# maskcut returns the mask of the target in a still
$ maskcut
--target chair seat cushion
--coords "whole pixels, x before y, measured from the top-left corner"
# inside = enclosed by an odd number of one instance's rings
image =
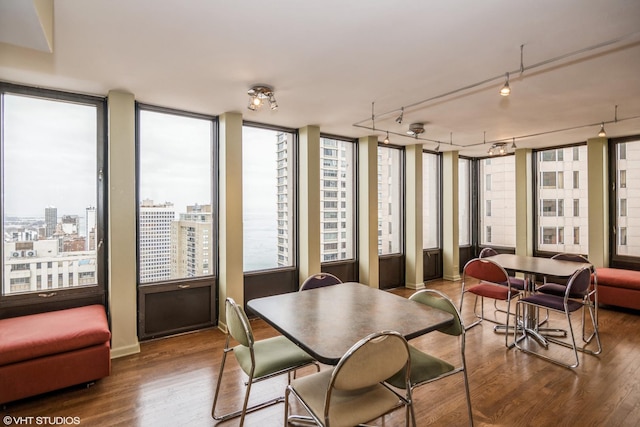
[[[411,345],[410,344],[411,368],[410,379],[412,387],[418,385],[455,370],[454,366],[441,359],[425,353]],[[405,372],[402,370],[386,381],[397,388],[405,388]]]
[[[564,297],[566,290],[566,286],[561,284],[553,283],[547,283],[537,288],[537,291],[542,293],[559,296]],[[569,298],[581,298],[584,296],[581,294],[577,294],[571,293]]]
[[[313,362],[313,358],[287,338],[283,336],[279,336],[254,342],[255,362],[254,380],[258,378],[295,367],[306,365]],[[241,367],[248,376],[251,369],[251,359],[249,347],[239,345],[234,348],[234,353]]]
[[[399,398],[380,383],[365,389],[346,392],[334,389],[331,396],[330,410],[331,427],[351,427],[375,419],[397,407],[400,403]],[[324,408],[326,392],[329,385],[333,370],[329,369],[318,373],[305,376],[292,381],[292,387],[299,396],[318,418],[324,419]]]
[[[509,280],[511,284],[512,289],[516,289],[522,291],[525,289],[526,281],[522,278],[521,278],[513,276],[509,276]]]
[[[546,294],[534,294],[520,300],[518,303],[527,303],[532,304],[543,307],[553,309],[559,311],[564,311],[564,298],[558,296]],[[567,300],[567,306],[569,311],[572,312],[577,310],[583,306],[581,302],[573,300]]]
[[[509,291],[508,287],[504,286],[497,285],[484,282],[480,282],[480,283],[474,286],[470,287],[467,291],[479,296],[491,298],[499,300],[505,300],[509,299]],[[511,298],[513,298],[519,294],[518,290],[511,289]]]
[[[111,337],[104,307],[100,304],[4,319],[0,319],[0,366],[80,349],[102,344],[109,341]]]

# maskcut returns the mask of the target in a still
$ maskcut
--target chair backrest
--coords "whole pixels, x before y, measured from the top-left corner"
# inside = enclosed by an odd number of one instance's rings
[[[237,342],[246,347],[253,347],[254,339],[250,324],[245,312],[232,298],[228,297],[225,302],[226,314],[226,320],[228,332]]]
[[[318,273],[308,277],[303,283],[300,288],[300,291],[318,288],[332,285],[341,284],[342,282],[339,278],[329,273]]]
[[[589,291],[591,284],[591,267],[585,267],[576,271],[570,278],[567,284],[566,295],[573,298],[580,296],[584,297]]]
[[[505,269],[494,261],[490,259],[480,258],[476,258],[467,262],[463,270],[463,284],[465,279],[471,277],[486,282],[497,284],[506,284],[509,280],[508,275]]]
[[[450,313],[454,316],[454,322],[452,325],[440,328],[439,331],[454,336],[458,336],[464,333],[464,325],[459,311],[450,298],[440,291],[432,289],[423,289],[411,295],[409,299],[434,308]]]
[[[498,255],[498,253],[495,249],[488,247],[482,249],[478,256],[480,258],[488,257],[491,256]]]
[[[330,401],[331,389],[348,391],[366,388],[377,384],[389,378],[404,368],[410,370],[410,362],[409,347],[403,336],[393,331],[385,331],[371,334],[361,340],[351,347],[338,363],[333,371],[327,394],[327,401]]]
[[[577,262],[591,264],[586,257],[578,254],[568,253],[559,253],[552,256],[551,259]],[[553,282],[558,284],[567,285],[569,279],[565,278],[557,278],[553,277]],[[591,271],[595,273],[595,268],[591,267]]]

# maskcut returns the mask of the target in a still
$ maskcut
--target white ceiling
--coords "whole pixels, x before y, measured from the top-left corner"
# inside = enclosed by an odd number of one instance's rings
[[[393,144],[405,145],[421,143],[430,150],[441,140],[443,150],[459,149],[462,155],[483,156],[489,147],[481,142],[516,138],[518,147],[539,147],[576,143],[595,137],[603,120],[609,137],[640,135],[640,1],[636,0],[482,0],[433,1],[419,0],[325,0],[321,1],[279,0],[214,1],[210,0],[54,0],[52,53],[21,47],[5,36],[0,43],[0,80],[104,96],[112,89],[131,91],[139,102],[215,115],[230,111],[242,112],[246,120],[294,128],[317,124],[324,133],[352,137],[377,134],[382,141],[388,129]],[[280,109],[249,112],[247,90],[256,83],[272,84]],[[401,136],[412,122],[426,123],[425,142]],[[509,70],[512,96],[502,98],[498,93]],[[394,122],[401,107],[419,103],[405,112],[402,125]],[[375,103],[376,132],[353,124],[371,127],[372,103]],[[533,69],[527,67],[566,55],[570,56]],[[524,45],[524,73],[520,74],[520,45]],[[14,32],[34,31],[27,26],[15,26]],[[488,83],[465,90],[458,90],[489,79]],[[614,40],[620,40],[599,48],[590,48]],[[0,0],[2,4],[25,0]],[[616,104],[618,122],[613,124]],[[578,127],[571,131],[554,131]]]

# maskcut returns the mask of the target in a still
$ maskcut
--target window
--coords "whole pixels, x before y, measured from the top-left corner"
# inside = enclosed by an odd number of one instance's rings
[[[479,216],[480,244],[491,244],[507,247],[515,247],[516,234],[515,199],[515,156],[502,156],[489,159],[484,159],[479,161],[480,190],[478,195],[480,210]],[[493,184],[488,186],[482,180],[492,179]]]
[[[580,185],[580,176],[586,176],[587,164],[584,160],[587,156],[586,145],[535,152],[537,173],[540,178],[536,190],[539,209],[536,228],[540,234],[537,240],[536,251],[578,253],[588,253],[588,234],[580,234],[582,230],[588,230],[588,195],[585,181]],[[563,181],[565,173],[571,174],[572,180],[571,188],[565,188]],[[565,212],[565,200],[571,201],[572,209]],[[572,231],[579,234],[568,235],[566,240],[564,232],[566,227],[568,233]],[[544,158],[554,157],[559,161],[551,162]]]
[[[25,87],[0,84],[0,91],[2,142],[2,206],[3,262],[0,301],[10,304],[29,304],[34,301],[27,295],[19,301],[4,297],[29,294],[35,298],[44,292],[50,292],[51,301],[80,296],[99,297],[104,290],[104,251],[99,250],[103,242],[104,182],[101,178],[105,175],[104,150],[105,128],[104,117],[105,103],[104,99]]]
[[[244,272],[291,266],[295,265],[295,190],[296,177],[294,167],[296,160],[293,155],[296,136],[291,132],[273,129],[268,129],[244,125],[243,130],[243,202]],[[337,201],[323,201],[325,209],[337,208]],[[326,159],[325,165],[337,168],[338,160]],[[286,178],[282,184],[277,184],[277,177]],[[283,239],[284,244],[278,245],[278,238]]]
[[[321,256],[323,261],[329,261],[349,259],[355,259],[356,223],[356,207],[355,154],[356,144],[350,141],[321,137],[320,142],[320,166],[322,178],[320,182],[322,196],[321,200]],[[328,207],[324,202],[338,198],[338,191],[326,191],[339,188],[344,189],[339,192],[341,203]],[[340,229],[344,231],[339,238],[328,239],[328,236],[332,236],[336,233],[328,233],[324,231],[337,229],[340,222]],[[330,239],[332,243],[327,243]]]
[[[214,118],[177,112],[141,105],[139,109],[139,182],[138,220],[139,252],[139,280],[141,284],[206,276],[212,273],[216,245],[213,239],[214,233],[213,175]]]
[[[485,179],[485,190],[487,191],[491,191],[492,187],[491,185],[491,181],[492,175],[490,174],[486,174]]]
[[[471,244],[470,227],[471,214],[470,213],[470,199],[471,195],[470,186],[470,163],[469,159],[459,158],[459,175],[458,179],[459,193],[458,210],[459,208],[459,246],[468,246]]]
[[[423,248],[427,249],[432,248],[438,248],[440,244],[440,212],[441,208],[440,203],[440,162],[437,154],[423,152]]]
[[[640,207],[637,195],[640,190],[640,169],[638,165],[640,161],[640,138],[634,137],[617,141],[613,140],[615,153],[612,157],[617,160],[611,166],[614,171],[613,177],[618,179],[613,194],[615,214],[612,216],[613,228],[618,231],[617,243],[613,249],[614,256],[635,257],[640,257],[640,213]]]
[[[381,255],[400,253],[402,241],[401,239],[402,233],[402,179],[401,150],[396,148],[386,147],[378,147],[378,167],[379,185],[378,199],[386,209],[378,209],[379,233],[380,236],[378,248]],[[382,223],[387,226],[381,227]]]

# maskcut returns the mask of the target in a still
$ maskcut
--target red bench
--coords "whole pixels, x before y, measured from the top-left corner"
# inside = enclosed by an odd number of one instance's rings
[[[598,303],[640,310],[640,271],[629,270],[613,268],[606,268],[602,267],[596,269],[598,284]]]
[[[13,318],[0,319],[0,404],[78,384],[89,382],[110,375],[110,333],[104,307],[100,305],[87,306]]]

